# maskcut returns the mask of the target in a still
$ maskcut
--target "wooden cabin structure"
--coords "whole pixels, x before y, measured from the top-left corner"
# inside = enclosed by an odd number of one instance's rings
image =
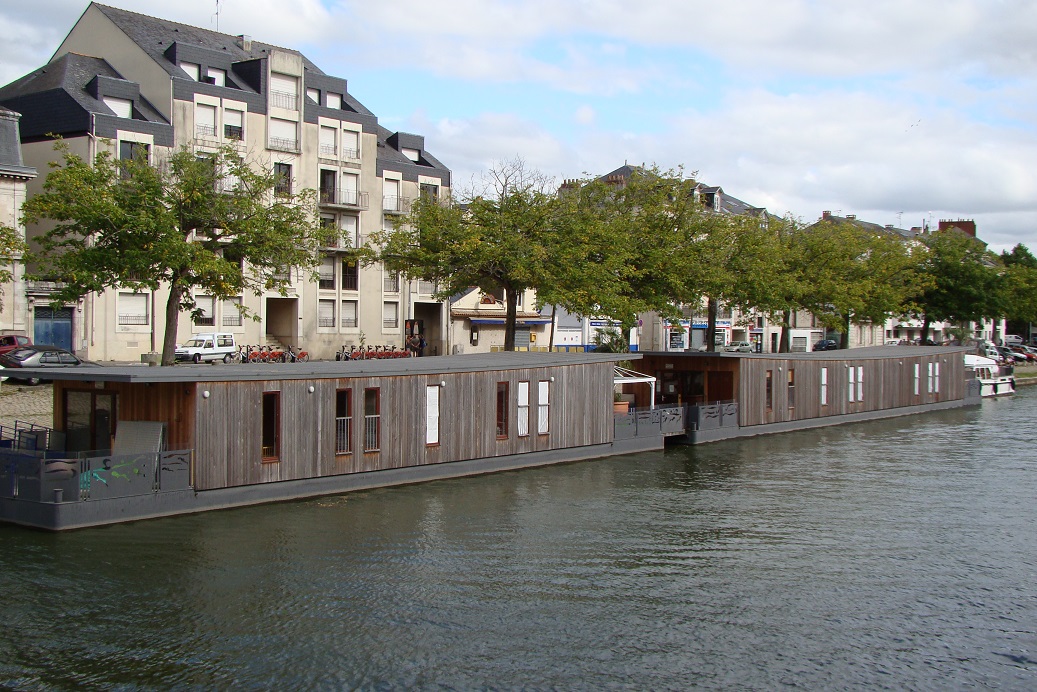
[[[919,412],[976,403],[968,394],[962,347],[887,346],[822,352],[765,354],[685,352],[643,352],[639,368],[657,379],[655,406],[687,406],[688,440],[694,443]],[[648,406],[650,393],[647,387],[635,388],[635,406]]]
[[[631,355],[520,352],[428,358],[272,364],[92,367],[65,368],[39,375],[54,379],[54,426],[43,449],[24,459],[9,455],[5,471],[0,471],[0,520],[59,529],[325,494],[662,448],[663,434],[647,425],[617,439],[613,405],[615,363]],[[169,480],[169,492],[136,493],[119,498],[111,490],[138,477],[153,478],[156,489]]]

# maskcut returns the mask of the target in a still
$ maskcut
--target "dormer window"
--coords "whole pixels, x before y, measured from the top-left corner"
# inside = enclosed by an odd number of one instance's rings
[[[200,81],[200,65],[187,62],[181,62],[180,67],[193,81]]]
[[[408,159],[414,162],[420,162],[420,151],[416,149],[410,148],[402,148],[401,151]]]
[[[306,91],[307,98],[316,104],[320,105],[320,90],[312,88],[307,88]]]
[[[133,106],[131,100],[106,96],[102,98],[104,103],[118,117],[132,119],[133,116],[132,111]]]
[[[206,78],[203,80],[207,83],[222,87],[226,85],[226,71],[221,69],[213,68],[208,68],[206,72]]]
[[[327,92],[327,107],[333,109],[338,110],[342,110],[342,95],[337,93]]]

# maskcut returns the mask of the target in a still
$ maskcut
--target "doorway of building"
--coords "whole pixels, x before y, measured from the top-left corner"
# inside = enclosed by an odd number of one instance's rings
[[[34,344],[58,346],[72,352],[72,308],[62,308],[54,309],[50,307],[38,307],[34,308],[33,316],[34,320],[33,338]]]

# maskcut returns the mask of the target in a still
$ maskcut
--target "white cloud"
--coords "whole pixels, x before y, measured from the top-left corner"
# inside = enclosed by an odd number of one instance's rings
[[[390,102],[374,108],[386,124],[390,113],[414,113],[391,122],[425,135],[430,150],[454,171],[459,184],[497,162],[521,155],[528,164],[560,178],[604,173],[626,162],[684,166],[750,203],[813,218],[827,208],[878,222],[916,225],[926,218],[977,218],[981,236],[996,246],[1022,241],[1037,249],[1037,182],[1030,172],[1037,150],[1037,4],[1026,0],[873,0],[753,0],[707,5],[679,0],[656,0],[636,6],[617,0],[560,3],[555,0],[401,0],[375,4],[349,0],[299,0],[287,7],[282,0],[221,0],[220,30],[303,51],[329,73],[347,78],[389,74],[400,80]],[[86,0],[41,0],[30,4],[0,6],[0,82],[5,83],[44,63],[87,5]],[[213,0],[120,0],[121,8],[215,29]],[[523,101],[482,104],[475,97],[482,84],[521,85]],[[437,90],[414,101],[410,79],[436,78]],[[456,102],[477,104],[459,113]]]
[[[586,105],[581,105],[574,114],[574,121],[581,125],[590,125],[594,123],[596,119],[596,113],[593,107]]]

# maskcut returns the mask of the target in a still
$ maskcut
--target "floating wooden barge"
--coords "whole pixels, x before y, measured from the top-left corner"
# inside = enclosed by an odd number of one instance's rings
[[[0,454],[0,520],[55,530],[337,493],[360,489],[505,470],[662,448],[663,412],[647,412],[635,426],[617,425],[613,411],[614,367],[628,355],[530,353],[526,352],[408,359],[256,365],[80,367],[38,372],[41,377],[54,378],[54,430],[28,432]],[[684,422],[669,416],[668,426],[680,433]]]
[[[964,368],[963,349],[936,347],[885,347],[820,353],[768,354],[647,353],[621,354],[503,353],[378,361],[160,367],[86,367],[32,372],[54,380],[54,428],[27,431],[0,450],[0,520],[53,531],[537,466],[662,448],[667,436],[693,444],[951,408],[980,402],[978,380]],[[614,413],[613,394],[619,389],[636,405],[629,413]],[[617,367],[619,360],[633,360],[647,378]]]
[[[680,406],[686,407],[687,433],[683,440],[692,444],[931,411],[979,403],[979,382],[964,368],[964,348],[943,347],[891,346],[819,352],[768,354],[682,352],[643,352],[639,370],[656,377],[654,404],[659,407]],[[647,386],[635,386],[635,406],[648,406],[652,392]]]

